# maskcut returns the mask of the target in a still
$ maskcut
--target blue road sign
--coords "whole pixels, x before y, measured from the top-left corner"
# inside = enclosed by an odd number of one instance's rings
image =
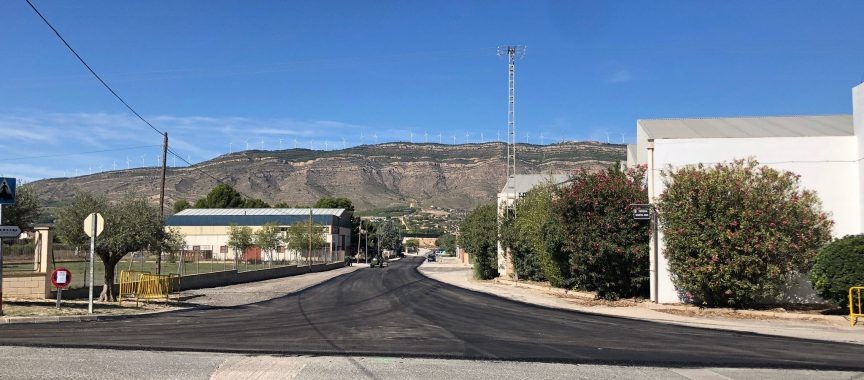
[[[15,203],[16,185],[16,178],[10,178],[0,177],[0,205],[9,205]]]

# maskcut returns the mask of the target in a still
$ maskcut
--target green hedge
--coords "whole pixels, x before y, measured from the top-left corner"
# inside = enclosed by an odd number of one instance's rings
[[[851,286],[864,286],[864,235],[849,235],[826,245],[820,251],[816,258],[810,273],[810,279],[815,290],[824,299],[835,303],[841,306],[848,306],[848,291]]]

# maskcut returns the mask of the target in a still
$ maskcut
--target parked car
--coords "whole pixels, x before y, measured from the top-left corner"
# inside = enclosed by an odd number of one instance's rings
[[[436,255],[433,251],[432,253],[429,253],[427,257],[427,261],[431,262],[435,262],[436,260]]]

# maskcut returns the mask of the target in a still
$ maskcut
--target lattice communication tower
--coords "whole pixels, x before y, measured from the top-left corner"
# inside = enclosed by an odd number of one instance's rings
[[[526,49],[525,45],[509,45],[507,46],[502,46],[498,48],[498,56],[507,56],[508,66],[508,119],[507,123],[508,127],[507,156],[507,179],[516,174],[516,133],[515,110],[515,65],[517,59],[524,57]]]

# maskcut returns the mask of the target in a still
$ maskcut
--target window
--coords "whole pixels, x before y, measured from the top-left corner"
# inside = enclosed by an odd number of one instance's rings
[[[222,245],[224,246],[220,246],[220,253],[225,254],[229,253],[228,252],[228,246]]]

